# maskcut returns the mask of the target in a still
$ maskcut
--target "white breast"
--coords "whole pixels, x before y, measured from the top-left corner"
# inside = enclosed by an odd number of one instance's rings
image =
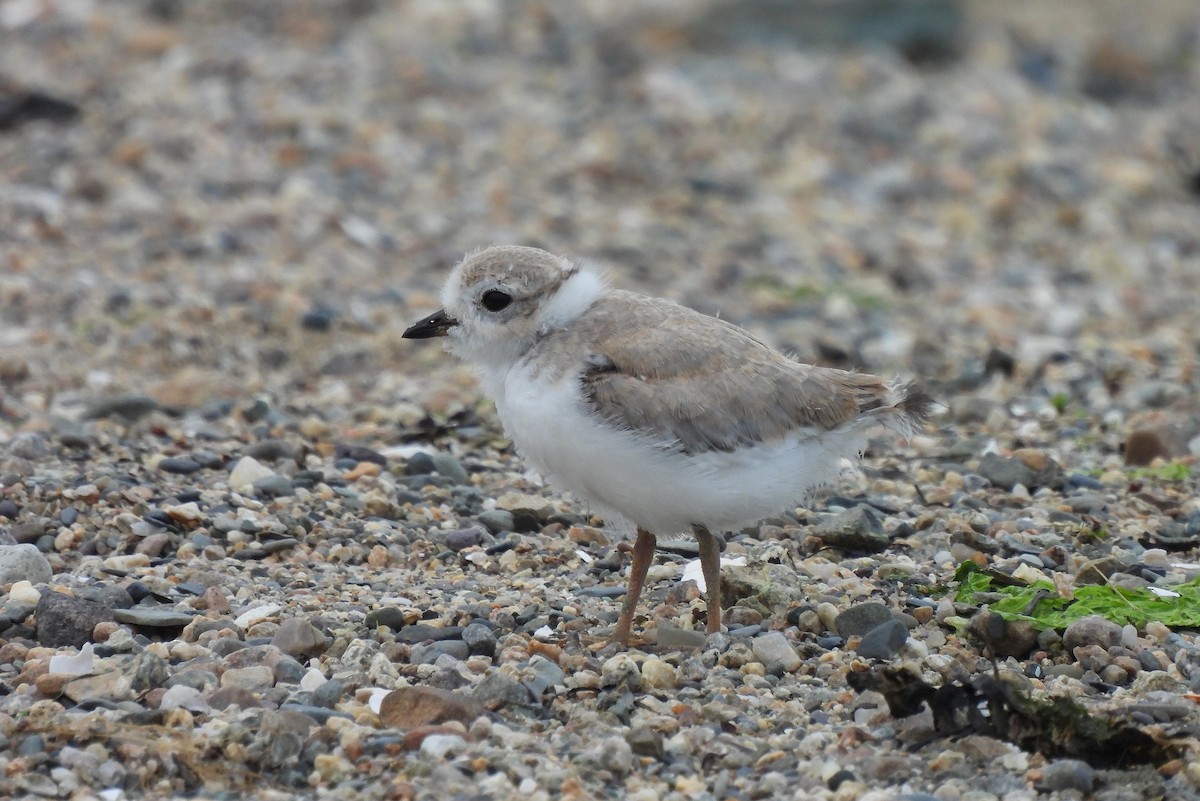
[[[578,372],[569,372],[558,380],[536,375],[520,362],[502,376],[496,374],[488,382],[502,422],[523,457],[554,484],[568,490],[606,514],[617,515],[658,535],[686,532],[695,522],[720,531],[736,529],[772,514],[792,508],[815,488],[835,479],[840,458],[855,455],[865,446],[865,433],[857,428],[829,432],[803,428],[781,441],[730,452],[711,451],[690,456],[671,449],[671,443],[650,441],[631,432],[619,431],[589,415],[581,391]]]

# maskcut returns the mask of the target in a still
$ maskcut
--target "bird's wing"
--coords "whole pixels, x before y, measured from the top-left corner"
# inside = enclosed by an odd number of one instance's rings
[[[736,326],[673,303],[626,293],[612,293],[580,322],[576,352],[588,352],[587,365],[581,376],[583,395],[596,414],[613,425],[668,441],[685,452],[725,451],[776,440],[803,428],[815,431],[834,429],[888,403],[890,387],[878,377],[797,363],[776,352]]]

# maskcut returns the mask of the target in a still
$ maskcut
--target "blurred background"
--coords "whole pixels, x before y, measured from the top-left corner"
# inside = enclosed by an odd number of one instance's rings
[[[441,352],[398,339],[405,325],[434,307],[445,274],[466,251],[494,243],[526,243],[605,266],[617,286],[661,294],[742,324],[807,361],[921,376],[966,419],[989,412],[955,399],[980,393],[997,374],[1033,403],[1167,407],[1184,403],[1195,383],[1200,242],[1200,9],[1193,0],[1044,2],[967,0],[611,0],[565,3],[531,0],[264,0],[257,2],[2,0],[0,14],[0,420],[9,430],[109,395],[142,394],[176,408],[267,394],[280,403],[352,409],[364,399],[402,419],[411,400],[448,415],[474,397],[469,381]]]

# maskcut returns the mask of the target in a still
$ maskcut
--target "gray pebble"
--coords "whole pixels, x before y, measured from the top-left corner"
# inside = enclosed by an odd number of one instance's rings
[[[463,466],[458,459],[448,454],[440,453],[432,457],[433,466],[440,475],[453,480],[458,484],[465,485],[470,483],[469,473]]]
[[[381,626],[385,626],[394,630],[399,630],[405,626],[405,613],[401,609],[394,607],[384,607],[379,609],[373,610],[366,615],[365,624],[368,628],[376,628]]]
[[[776,674],[794,671],[802,664],[802,660],[784,634],[778,631],[773,631],[751,640],[751,648],[756,659],[764,665],[769,673]]]
[[[495,655],[497,640],[495,633],[490,627],[480,622],[474,622],[464,627],[461,637],[463,641],[467,646],[470,654],[491,657]]]
[[[324,634],[306,619],[302,618],[289,618],[281,623],[272,638],[270,643],[292,657],[309,657],[316,656],[323,652],[327,646],[328,640]]]
[[[276,497],[292,495],[294,491],[291,481],[285,476],[278,474],[271,474],[253,482],[252,486],[257,495],[265,497]]]
[[[434,641],[460,640],[463,632],[463,627],[458,626],[438,627],[422,623],[417,623],[397,630],[395,636],[397,641],[412,644]]]
[[[492,672],[477,685],[472,692],[473,699],[491,709],[495,710],[509,706],[523,707],[530,705],[531,699],[529,691],[522,685],[505,674],[498,672]]]
[[[890,620],[873,628],[863,635],[856,650],[860,657],[885,660],[894,657],[907,640],[908,636],[908,630],[903,623],[897,620]]]
[[[202,465],[193,459],[185,457],[166,457],[158,462],[158,469],[166,473],[179,474],[190,474],[198,471],[202,469]]]
[[[406,475],[412,476],[417,475],[425,475],[434,472],[436,468],[433,457],[429,454],[424,452],[418,452],[410,456],[406,463],[405,470]]]
[[[453,530],[445,533],[445,545],[452,551],[459,552],[479,544],[483,533],[481,529],[475,528],[466,528]]]
[[[318,686],[312,693],[312,704],[315,706],[332,709],[337,703],[345,692],[345,685],[340,681],[331,679]]]
[[[113,612],[101,604],[69,596],[56,592],[43,592],[36,607],[38,643],[48,647],[59,647],[70,646],[78,648],[91,641],[94,628],[100,622],[114,620]]]
[[[514,531],[515,522],[513,513],[506,510],[502,510],[496,509],[483,512],[478,515],[476,519],[487,528],[490,533],[495,534]]]
[[[706,643],[706,634],[702,631],[686,630],[660,624],[656,631],[657,644],[661,647],[673,650],[690,650],[704,647]],[[624,588],[620,588],[623,594]]]
[[[7,443],[6,451],[10,456],[35,462],[44,459],[50,455],[50,445],[42,434],[32,431],[26,431],[15,434]]]
[[[284,440],[278,439],[267,439],[253,443],[245,448],[244,454],[252,457],[261,462],[266,462],[294,458],[294,449],[292,445]]]
[[[1030,489],[1036,480],[1036,473],[1019,460],[1012,457],[1005,457],[995,453],[988,453],[981,459],[977,470],[978,474],[989,480],[992,484],[1010,492],[1018,483]]]
[[[1041,782],[1038,787],[1050,791],[1063,791],[1074,790],[1086,795],[1091,795],[1095,782],[1095,770],[1087,763],[1081,760],[1071,759],[1062,759],[1050,763],[1043,769]]]
[[[1073,652],[1075,648],[1082,646],[1095,645],[1105,648],[1120,644],[1123,632],[1121,626],[1098,615],[1089,615],[1073,622],[1065,629],[1063,636],[1063,643],[1068,652]]]
[[[875,627],[893,619],[892,611],[886,606],[877,602],[868,602],[854,605],[838,614],[834,621],[834,627],[838,635],[844,638],[863,635]]]
[[[132,689],[138,693],[165,686],[170,676],[170,667],[163,658],[149,651],[144,651],[136,655],[125,668],[125,672],[130,681]]]
[[[860,505],[824,519],[812,532],[828,546],[846,550],[870,553],[881,552],[887,548],[889,541],[883,530],[882,523],[878,513],[869,506]]]
[[[15,520],[20,515],[20,508],[9,498],[0,499],[0,517],[5,517],[11,520]]]
[[[9,584],[22,580],[27,580],[34,584],[50,582],[52,569],[48,560],[36,546],[31,544],[16,544],[14,545],[0,545],[0,584]]]
[[[467,644],[460,640],[444,640],[430,643],[426,645],[417,645],[412,650],[410,660],[413,664],[434,664],[442,655],[447,655],[457,660],[465,660],[470,654]]]
[[[152,628],[171,628],[187,626],[195,617],[195,613],[181,612],[171,608],[149,607],[138,606],[127,609],[119,609],[113,610],[113,617],[119,622],[131,625]]]
[[[541,656],[537,655],[531,658],[528,669],[523,673],[523,683],[534,699],[540,699],[547,688],[562,684],[567,674],[560,666]]]

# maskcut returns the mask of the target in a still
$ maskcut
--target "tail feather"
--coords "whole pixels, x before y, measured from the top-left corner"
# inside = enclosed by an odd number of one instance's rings
[[[907,438],[911,438],[917,432],[928,418],[936,402],[917,382],[896,382],[889,386],[888,403],[880,410],[881,416],[879,422],[885,427]]]

